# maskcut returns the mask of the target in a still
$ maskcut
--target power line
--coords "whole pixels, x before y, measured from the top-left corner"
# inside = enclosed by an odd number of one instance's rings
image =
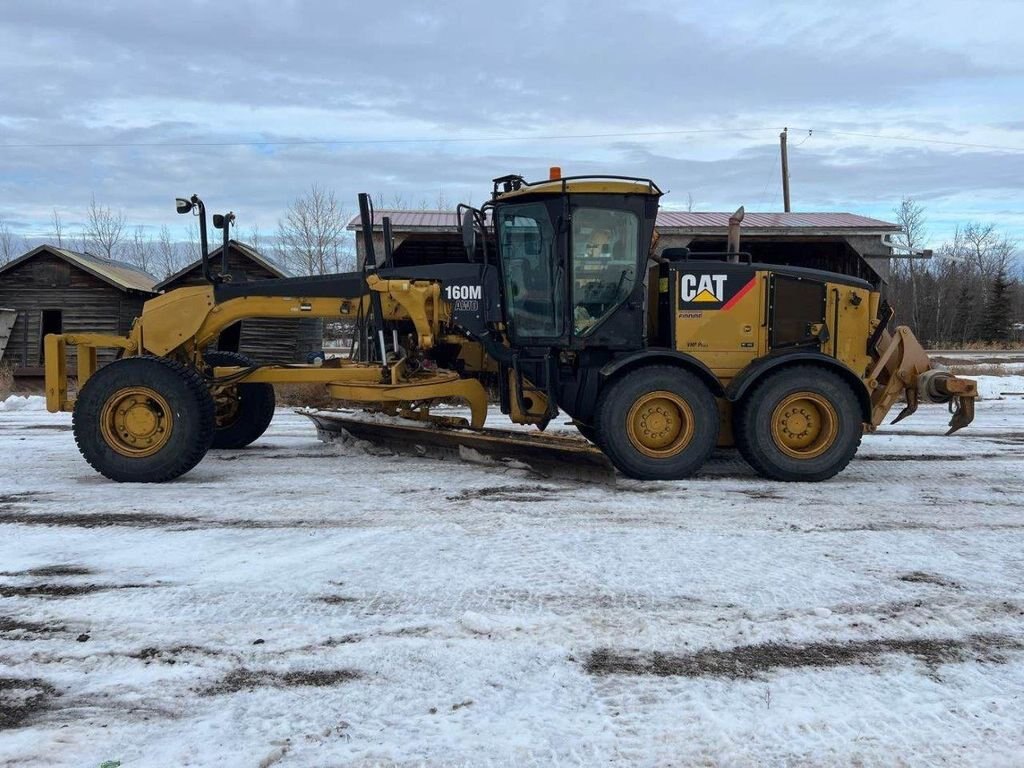
[[[0,149],[27,148],[87,148],[206,147],[316,146],[339,145],[368,145],[444,143],[522,142],[585,139],[646,137],[697,134],[713,134],[742,133],[768,131],[775,128],[754,127],[742,128],[687,129],[681,130],[577,134],[472,137],[445,137],[396,139],[345,139],[209,141],[123,142],[98,142],[94,143],[76,142],[0,144]]]
[[[810,139],[813,133],[813,129],[808,129],[807,135],[804,139],[794,146],[794,148],[800,147]]]
[[[163,148],[340,146],[403,145],[443,143],[487,143],[579,140],[613,138],[633,138],[709,134],[734,134],[778,131],[777,127],[762,127],[690,129],[632,132],[610,132],[606,133],[459,137],[455,136],[375,139],[320,139],[200,141],[108,142],[57,142],[0,144],[0,151],[7,149],[42,149]],[[1012,152],[1024,152],[1024,147],[950,140],[825,129],[792,127],[794,131],[807,131],[807,136],[797,146],[804,144],[814,132],[826,135],[949,146]]]
[[[816,132],[820,134],[899,141],[928,144],[935,144],[968,148],[987,149],[1016,152],[1024,152],[1024,147],[967,142],[938,139],[930,139],[907,136],[879,134],[821,129],[798,128],[794,127],[793,131],[801,131]]]
[[[759,199],[759,204],[763,202],[767,193],[769,183],[771,183],[774,179],[776,168],[777,158],[773,156],[771,159],[770,172],[766,180]]]

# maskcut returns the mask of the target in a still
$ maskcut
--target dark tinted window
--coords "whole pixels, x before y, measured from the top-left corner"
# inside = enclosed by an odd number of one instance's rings
[[[817,281],[774,275],[772,281],[772,303],[771,346],[775,348],[815,342],[817,338],[810,326],[824,322],[826,291],[825,284]]]
[[[564,332],[564,288],[562,276],[556,257],[553,228],[545,205],[541,202],[503,207],[497,215],[498,231],[506,299],[506,307],[513,338],[548,338],[561,336]]]

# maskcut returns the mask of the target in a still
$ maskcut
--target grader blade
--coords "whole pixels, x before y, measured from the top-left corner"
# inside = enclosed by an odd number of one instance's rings
[[[446,426],[438,423],[416,423],[410,420],[385,417],[372,418],[352,411],[330,411],[301,409],[297,411],[316,424],[319,440],[332,443],[348,435],[403,455],[477,463],[514,469],[524,469],[545,477],[562,478],[590,482],[614,483],[614,470],[609,460],[598,448],[582,438],[525,431]]]

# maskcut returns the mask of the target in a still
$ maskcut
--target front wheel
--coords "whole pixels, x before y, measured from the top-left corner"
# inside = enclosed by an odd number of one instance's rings
[[[766,376],[738,406],[734,428],[737,446],[743,456],[756,471],[766,478],[785,481],[821,481],[832,477],[844,469],[857,451],[863,432],[863,420],[860,406],[852,389],[837,373],[812,366],[794,366]]]
[[[143,356],[119,359],[101,368],[84,384],[75,402],[72,422],[75,439],[83,456],[92,467],[108,478],[120,482],[165,482],[188,472],[202,459],[212,443],[215,421],[213,401],[202,379],[196,371],[167,358]]]
[[[595,424],[601,447],[618,470],[629,477],[645,480],[673,480],[685,478],[697,471],[709,457],[717,442],[719,423],[718,409],[713,395],[705,384],[689,371],[669,366],[647,366],[633,371],[607,385],[598,401]]]

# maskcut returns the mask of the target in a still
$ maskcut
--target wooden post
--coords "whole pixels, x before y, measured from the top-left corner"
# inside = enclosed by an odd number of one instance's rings
[[[780,135],[781,165],[783,192],[784,212],[791,212],[790,199],[790,194],[788,164],[787,137],[788,128],[786,126]]]

